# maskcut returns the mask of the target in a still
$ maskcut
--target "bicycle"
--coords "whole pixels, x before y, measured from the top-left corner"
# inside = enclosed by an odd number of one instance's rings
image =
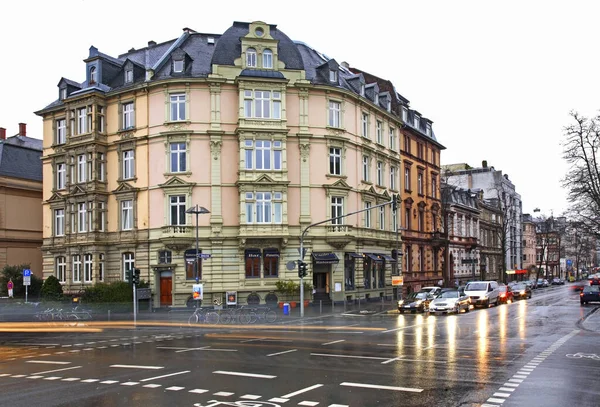
[[[249,309],[249,312],[240,315],[240,321],[244,324],[253,324],[259,321],[264,321],[268,323],[274,323],[277,318],[276,312],[267,307],[256,307]]]
[[[194,324],[201,323],[207,323],[213,325],[219,323],[220,318],[218,313],[208,309],[199,307],[195,309],[194,313],[189,317],[188,322],[190,326]]]

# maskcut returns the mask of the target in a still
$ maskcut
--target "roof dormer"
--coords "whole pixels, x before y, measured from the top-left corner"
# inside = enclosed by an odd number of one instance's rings
[[[335,59],[331,59],[316,68],[316,72],[319,79],[322,83],[336,86],[339,85],[339,65]]]
[[[241,64],[243,69],[258,69],[279,70],[278,47],[278,41],[271,36],[271,26],[261,21],[249,23],[248,34],[241,38],[242,46]]]
[[[187,71],[191,64],[191,59],[187,53],[180,48],[176,48],[171,54],[171,74],[175,76],[180,75],[184,75]]]

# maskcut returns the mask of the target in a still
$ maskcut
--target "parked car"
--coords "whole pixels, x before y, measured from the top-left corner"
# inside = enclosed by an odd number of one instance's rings
[[[420,312],[425,312],[429,307],[430,302],[435,298],[431,293],[424,291],[414,292],[408,295],[407,299],[399,300],[398,303],[398,309],[400,313],[404,313],[406,311],[410,311],[411,313]]]
[[[565,284],[564,280],[558,277],[552,278],[551,285],[563,285]]]
[[[516,285],[512,287],[513,293],[513,297],[516,301],[516,299],[531,298],[532,296],[532,290],[530,285],[528,285],[524,282]]]
[[[493,304],[497,305],[499,301],[499,296],[498,283],[495,281],[477,281],[473,282],[469,282],[465,288],[465,293],[471,298],[472,304],[476,305],[487,306]]]
[[[501,284],[498,288],[499,292],[499,303],[509,303],[514,301],[514,297],[513,292],[510,286],[502,285]]]
[[[542,278],[539,278],[537,281],[537,287],[539,288],[548,287],[549,285],[547,280]]]
[[[588,278],[590,285],[600,285],[600,277],[596,274],[589,276]]]
[[[466,312],[470,312],[470,299],[465,293],[455,289],[456,290],[447,290],[443,292],[429,304],[429,313],[448,313],[453,312],[459,314],[462,308]]]
[[[580,304],[582,305],[587,304],[587,303],[592,301],[596,302],[600,302],[600,286],[596,285],[591,285],[589,286],[585,286],[583,290],[580,294]]]

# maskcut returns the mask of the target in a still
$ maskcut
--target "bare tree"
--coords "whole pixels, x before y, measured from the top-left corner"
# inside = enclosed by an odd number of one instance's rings
[[[498,173],[495,181],[493,190],[496,197],[489,201],[501,212],[500,226],[502,226],[496,230],[497,237],[500,243],[501,255],[501,265],[502,263],[501,278],[502,282],[507,283],[507,277],[506,273],[507,267],[507,255],[510,249],[509,240],[511,233],[510,226],[512,218],[515,215],[511,212],[512,208],[512,195],[503,181],[500,173]]]
[[[544,270],[544,275],[547,276],[548,263],[548,259],[549,239],[549,232],[551,228],[551,218],[546,218],[545,216],[536,220],[536,255],[537,259],[536,276],[536,282],[540,279],[541,271]],[[546,267],[543,268],[545,262]]]
[[[600,236],[600,160],[598,156],[598,149],[600,145],[600,116],[589,118],[582,116],[576,112],[571,112],[570,115],[574,122],[564,128],[563,157],[569,166],[562,185],[567,189],[568,200],[571,204],[569,216],[572,220],[582,223],[588,230],[596,236]]]

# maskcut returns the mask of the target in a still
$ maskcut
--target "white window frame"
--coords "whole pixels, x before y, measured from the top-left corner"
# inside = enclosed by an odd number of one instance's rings
[[[369,114],[364,112],[363,111],[361,118],[361,132],[362,137],[367,138],[369,138]]]
[[[332,100],[329,100],[328,113],[328,125],[331,127],[341,128],[341,102],[336,101]]]
[[[396,140],[395,129],[392,127],[390,127],[389,130],[389,149],[396,151]]]
[[[170,169],[170,173],[182,173],[187,171],[187,147],[185,142],[171,142],[169,145]]]
[[[91,283],[93,279],[93,259],[92,254],[89,253],[84,255],[84,283]]]
[[[133,200],[122,200],[120,205],[121,215],[121,230],[124,231],[133,230]]]
[[[85,134],[87,131],[87,107],[77,108],[77,134]]]
[[[410,169],[409,167],[405,167],[405,172],[404,176],[405,180],[404,184],[406,192],[407,191],[409,191],[411,186],[410,183]]]
[[[170,121],[186,121],[186,93],[173,93],[169,95],[169,115]]]
[[[330,147],[329,152],[329,160],[330,164],[329,167],[329,172],[331,175],[335,175],[342,176],[342,149],[339,147]]]
[[[258,191],[254,192],[245,192],[246,216],[246,223],[251,224],[281,224],[283,220],[283,193],[276,191]]]
[[[98,173],[96,174],[96,178],[100,181],[105,181],[106,164],[105,159],[105,154],[101,152],[97,154],[98,165],[97,168]]]
[[[122,179],[126,180],[127,179],[131,179],[135,177],[135,156],[133,148],[128,150],[122,151],[122,166],[123,164],[122,173]]]
[[[371,216],[371,206],[372,208],[371,202],[365,201],[364,204],[364,210],[365,208],[364,216],[365,214],[364,221],[364,227],[366,228],[370,228],[372,227]]]
[[[279,120],[282,116],[282,94],[280,91],[262,90],[258,89],[254,90],[245,89],[244,92],[244,116],[247,118],[274,119]]]
[[[432,191],[431,195],[433,198],[437,198],[437,181],[436,176],[432,176],[432,184],[431,182],[432,187]]]
[[[101,202],[97,202],[97,209],[98,231],[103,232],[105,231],[106,217],[106,204],[107,203],[99,201]]]
[[[173,61],[173,72],[176,73],[182,73],[184,70],[184,60],[182,59],[178,59]]]
[[[66,185],[66,163],[58,163],[56,166],[56,188],[57,190],[61,190],[65,189]]]
[[[87,161],[86,156],[85,154],[81,154],[77,156],[77,182],[80,183],[87,182]]]
[[[174,226],[185,226],[187,222],[185,210],[186,210],[186,195],[169,195],[169,225]]]
[[[66,283],[67,278],[66,275],[66,258],[63,256],[59,256],[55,258],[55,271],[56,277],[59,281],[59,282],[63,284]]]
[[[378,120],[376,122],[376,142],[379,144],[383,144],[383,125],[382,121]]]
[[[418,171],[420,172],[418,172],[417,180],[418,194],[423,194],[423,172]]]
[[[396,232],[398,224],[398,211],[399,209],[396,210],[391,212],[392,230],[394,232]]]
[[[338,81],[338,71],[333,69],[329,71],[329,81],[332,82],[337,83]]]
[[[126,70],[125,71],[125,83],[132,83],[133,81],[133,71],[132,69],[128,69]]]
[[[395,190],[397,190],[396,181],[397,174],[396,173],[397,171],[395,166],[390,166],[390,189]]]
[[[65,234],[65,210],[64,208],[54,209],[54,236],[64,236]]]
[[[282,141],[276,140],[245,140],[244,144],[245,152],[245,169],[248,170],[271,171],[281,171],[283,163],[283,145]]]
[[[127,253],[123,253],[122,257],[123,271],[123,281],[124,281],[128,282],[127,277],[127,272],[128,270],[132,270],[132,272],[135,268],[135,254],[131,252],[125,252]]]
[[[369,182],[369,158],[367,155],[363,155],[362,158],[362,175],[363,181]]]
[[[73,267],[72,274],[72,279],[73,283],[81,283],[82,273],[82,267],[81,256],[79,255],[73,255],[72,262]]]
[[[104,259],[105,261],[104,253],[101,253],[97,256],[99,256],[98,269],[98,281],[103,283],[104,279],[105,264]]]
[[[384,186],[384,165],[382,161],[378,161],[377,164],[377,185],[382,186]]]
[[[97,72],[96,67],[92,66],[90,69],[90,84],[98,83],[97,82]]]
[[[344,197],[338,196],[332,196],[330,201],[331,209],[331,217],[339,219],[332,219],[331,223],[334,225],[344,225],[343,218],[337,218],[344,215]]]
[[[385,230],[385,207],[381,206],[383,207],[379,207],[379,229],[381,230]]]
[[[56,120],[56,144],[58,145],[65,144],[66,142],[66,119],[62,118],[64,119],[60,119]]]
[[[248,48],[246,51],[246,66],[250,68],[256,68],[257,66],[257,53],[255,49],[253,48]]]
[[[273,53],[270,49],[266,49],[263,51],[262,60],[262,64],[264,69],[272,69],[273,67]]]
[[[77,205],[77,209],[78,213],[77,220],[78,223],[77,228],[78,233],[85,233],[87,230],[87,206],[86,202],[79,202]]]
[[[134,106],[133,102],[128,102],[123,104],[122,105],[122,119],[123,117],[122,128],[123,130],[132,128],[135,126],[134,113]]]

